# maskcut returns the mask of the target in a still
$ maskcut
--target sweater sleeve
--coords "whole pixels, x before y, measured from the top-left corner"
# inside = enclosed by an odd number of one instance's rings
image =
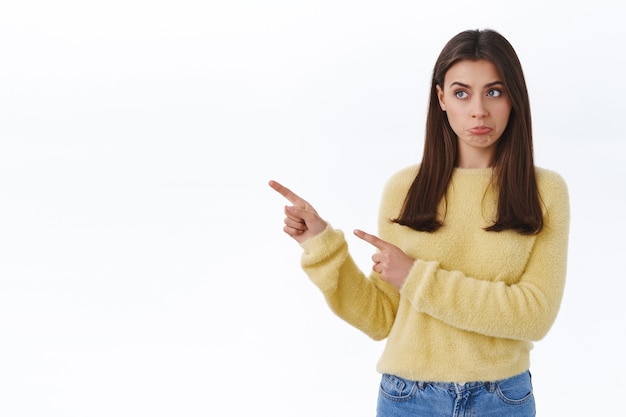
[[[320,289],[332,311],[345,321],[362,331],[375,340],[381,340],[387,337],[394,321],[399,301],[399,294],[397,289],[375,276],[367,277],[357,266],[348,252],[347,242],[342,232],[334,229],[330,225],[322,233],[302,243],[304,251],[301,261],[303,269],[316,286]]]
[[[414,309],[438,319],[454,327],[494,337],[533,341],[542,339],[553,324],[559,310],[565,283],[569,226],[569,199],[566,185],[560,176],[554,175],[543,190],[542,197],[545,205],[544,228],[536,237],[524,271],[516,283],[509,285],[503,282],[494,282],[468,277],[463,272],[443,270],[437,261],[416,260],[412,269],[401,291],[402,296],[407,298]]]

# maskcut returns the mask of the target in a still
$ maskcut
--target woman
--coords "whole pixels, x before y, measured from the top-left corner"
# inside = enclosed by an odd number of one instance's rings
[[[559,174],[534,166],[529,100],[521,65],[511,44],[492,29],[460,32],[445,45],[434,67],[422,163],[399,171],[386,183],[380,208],[378,237],[356,229],[355,235],[376,247],[370,277],[361,272],[351,258],[342,232],[331,227],[306,201],[275,181],[269,185],[293,203],[285,209],[284,231],[303,246],[302,266],[337,315],[377,340],[388,338],[377,368],[382,375],[377,411],[379,416],[535,416],[535,406],[529,369],[531,344],[545,336],[557,316],[565,283],[569,217],[569,203],[566,185]]]

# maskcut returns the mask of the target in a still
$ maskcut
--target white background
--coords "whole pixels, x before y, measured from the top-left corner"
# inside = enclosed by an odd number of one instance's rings
[[[499,30],[515,46],[524,67],[531,98],[537,164],[561,172],[570,186],[572,214],[568,283],[561,312],[549,336],[535,345],[532,362],[539,416],[582,415],[604,416],[617,414],[626,382],[624,327],[625,150],[624,117],[626,112],[625,7],[619,0],[502,2],[332,1],[191,1],[187,0],[1,1],[0,12],[0,416],[23,416],[374,416],[379,377],[374,368],[382,347],[334,316],[299,267],[300,247],[281,232],[284,200],[267,186],[268,179],[279,180],[309,200],[328,221],[347,232],[353,257],[367,271],[372,249],[349,234],[356,227],[375,233],[376,213],[383,184],[395,170],[420,161],[430,73],[444,42],[463,29],[488,28]]]

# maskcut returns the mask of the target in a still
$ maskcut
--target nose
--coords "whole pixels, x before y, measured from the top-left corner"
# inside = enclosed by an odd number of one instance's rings
[[[488,112],[484,102],[483,104],[483,102],[482,97],[475,97],[473,101],[471,109],[471,113],[472,117],[477,118],[481,118],[487,116]]]

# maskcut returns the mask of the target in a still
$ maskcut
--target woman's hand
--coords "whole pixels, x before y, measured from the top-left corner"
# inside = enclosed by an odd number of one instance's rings
[[[268,182],[271,187],[292,203],[292,206],[285,206],[285,211],[286,217],[284,220],[284,226],[283,231],[294,239],[299,243],[302,243],[308,239],[324,231],[327,226],[327,222],[322,219],[309,203],[301,198],[290,190],[274,180]]]
[[[357,229],[353,232],[356,236],[371,244],[379,250],[371,257],[374,264],[372,269],[380,274],[382,279],[399,289],[402,287],[413,265],[414,260],[404,253],[400,248],[373,235]]]

